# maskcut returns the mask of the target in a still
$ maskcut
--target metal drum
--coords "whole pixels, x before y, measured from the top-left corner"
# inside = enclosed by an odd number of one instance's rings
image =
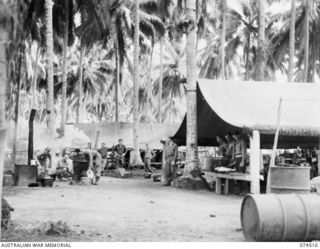
[[[270,195],[247,195],[243,200],[241,208],[241,223],[243,232],[247,240],[252,241],[303,241],[320,240],[320,197],[315,194],[300,195],[296,194],[283,195],[268,194]]]
[[[32,183],[36,182],[37,178],[37,168],[36,166],[24,165],[17,165],[16,163],[14,170],[14,185],[17,186],[27,186],[31,183]]]
[[[274,166],[270,168],[270,193],[281,194],[286,194],[293,193],[302,194],[309,193],[311,189],[310,184],[310,167],[286,166],[280,167],[282,166]]]

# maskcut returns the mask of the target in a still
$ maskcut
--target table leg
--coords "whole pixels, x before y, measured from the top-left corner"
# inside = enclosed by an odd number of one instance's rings
[[[216,181],[216,193],[220,195],[221,193],[221,178],[218,178],[217,176]]]
[[[225,196],[226,195],[228,194],[229,184],[229,179],[225,179],[224,192]]]

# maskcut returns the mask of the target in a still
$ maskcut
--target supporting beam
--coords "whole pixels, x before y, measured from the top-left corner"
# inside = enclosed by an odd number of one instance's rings
[[[259,194],[260,192],[260,142],[260,135],[259,131],[255,130],[254,130],[251,137],[250,138],[250,175],[252,180],[251,181],[250,192],[253,194]]]

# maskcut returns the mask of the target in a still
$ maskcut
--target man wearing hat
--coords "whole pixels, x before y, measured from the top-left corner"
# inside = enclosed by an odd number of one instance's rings
[[[124,166],[124,158],[127,151],[127,150],[124,144],[123,146],[123,141],[122,139],[118,139],[119,143],[114,147],[114,151],[116,160],[116,167],[119,168],[123,168]]]
[[[170,186],[171,182],[176,178],[177,168],[177,164],[176,164],[178,156],[178,146],[170,139],[172,138],[167,138],[167,140],[164,147],[164,152],[163,150],[165,160],[164,171],[164,186]]]

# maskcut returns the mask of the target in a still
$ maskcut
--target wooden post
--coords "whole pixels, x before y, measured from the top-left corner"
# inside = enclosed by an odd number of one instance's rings
[[[251,181],[250,192],[253,194],[259,194],[260,192],[260,134],[258,130],[254,130],[252,135],[250,138],[250,173]]]
[[[269,194],[270,192],[270,179],[271,179],[270,175],[271,171],[271,167],[275,166],[275,164],[276,152],[278,143],[278,139],[280,128],[281,113],[282,107],[282,99],[280,98],[279,102],[277,119],[277,123],[275,137],[274,141],[272,154],[269,166],[268,174],[267,178],[267,182],[266,193]]]

